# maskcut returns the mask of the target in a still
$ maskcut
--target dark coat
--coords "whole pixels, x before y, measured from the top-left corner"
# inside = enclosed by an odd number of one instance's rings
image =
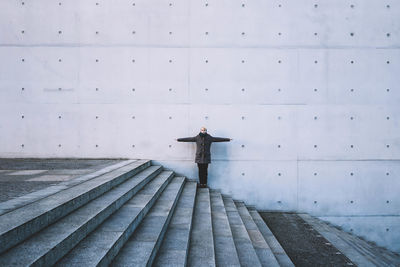
[[[196,142],[197,147],[196,152],[195,163],[211,163],[211,154],[210,149],[212,142],[221,142],[230,141],[230,138],[214,137],[210,135],[207,132],[206,136],[202,137],[201,136],[200,134],[194,137],[178,138],[177,141],[182,142]]]

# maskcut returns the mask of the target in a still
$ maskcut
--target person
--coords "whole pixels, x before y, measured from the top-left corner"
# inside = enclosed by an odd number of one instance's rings
[[[232,140],[231,138],[214,137],[207,133],[207,129],[205,127],[201,127],[200,132],[197,136],[191,137],[187,137],[175,139],[179,142],[196,142],[197,147],[196,151],[195,162],[198,166],[200,186],[199,187],[203,188],[207,187],[207,175],[208,164],[211,163],[211,154],[210,149],[212,142],[224,142]]]

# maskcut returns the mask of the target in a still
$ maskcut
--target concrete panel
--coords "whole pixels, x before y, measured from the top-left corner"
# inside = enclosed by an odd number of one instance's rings
[[[353,161],[340,160],[336,161],[300,161],[298,166],[299,182],[298,188],[299,196],[299,210],[309,213],[316,216],[323,216],[328,214],[331,216],[356,216],[398,215],[400,200],[397,193],[400,189],[400,183],[399,179],[400,167],[398,160],[394,161],[375,161],[369,160],[361,161]]]

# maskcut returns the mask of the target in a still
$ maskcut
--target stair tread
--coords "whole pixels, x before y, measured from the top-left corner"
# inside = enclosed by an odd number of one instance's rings
[[[215,191],[210,192],[211,198],[211,205],[212,221],[214,237],[215,247],[216,262],[217,266],[240,266],[240,264],[233,237],[228,218],[222,198],[221,193]]]
[[[113,212],[139,190],[153,177],[161,172],[162,166],[150,166],[126,181],[93,200],[54,223],[6,252],[0,256],[0,265],[14,263],[20,265],[28,265],[40,262],[47,265],[53,264],[63,256],[98,225],[108,217]]]
[[[350,246],[374,264],[382,266],[391,266],[396,263],[399,264],[400,262],[400,257],[398,257],[394,254],[391,255],[386,251],[378,251],[378,247],[372,247],[367,241],[363,240],[356,236],[339,229],[322,220],[318,218],[313,217],[309,215],[303,215],[303,217],[308,217],[316,225],[322,230],[328,233],[332,233],[336,235],[339,239],[338,241],[345,242],[349,246]],[[383,252],[386,252],[384,256]]]
[[[350,244],[346,242],[339,237],[333,232],[323,228],[318,224],[316,219],[307,214],[298,214],[302,218],[321,234],[325,238],[340,251],[353,262],[357,265],[362,266],[377,266],[364,256],[360,251],[355,248]]]
[[[118,182],[122,182],[141,169],[151,164],[149,160],[139,160],[132,163],[84,182],[77,185],[61,191],[32,203],[9,212],[0,216],[0,253],[13,246],[60,218],[91,200],[90,197],[96,197],[105,192]]]
[[[320,223],[325,224],[327,228],[328,227],[332,228],[339,236],[348,241],[353,243],[359,247],[359,248],[367,251],[367,253],[371,254],[376,258],[378,258],[388,263],[392,263],[394,262],[399,264],[400,266],[400,256],[384,248],[378,247],[380,246],[375,246],[353,234],[347,232],[343,230],[338,229],[335,227],[319,219]]]
[[[193,226],[190,239],[188,259],[188,266],[215,266],[215,255],[213,235],[211,215],[211,210],[209,190],[208,188],[198,188],[196,200],[193,221]]]
[[[285,267],[293,267],[294,265],[272,232],[256,210],[251,209],[249,212],[264,238],[274,254],[280,266]]]
[[[247,232],[244,224],[242,221],[238,211],[233,201],[229,196],[223,195],[223,199],[229,222],[232,231],[233,237],[241,266],[262,266],[259,260],[256,252],[253,246],[250,238]]]
[[[123,247],[112,263],[112,266],[147,266],[151,265],[162,240],[170,219],[174,211],[175,206],[178,200],[185,182],[185,177],[175,177],[169,184],[146,216]],[[137,255],[136,257],[132,257],[132,255]]]
[[[168,265],[175,266],[185,266],[187,261],[187,255],[189,247],[189,242],[192,225],[192,221],[196,196],[197,182],[187,181],[178,202],[170,223],[168,226],[165,236],[154,262],[154,266],[164,266]]]
[[[243,202],[235,202],[236,206],[248,233],[253,245],[255,249],[261,264],[264,266],[273,266],[280,267],[271,249],[261,233],[258,227],[254,221],[247,208]]]
[[[32,192],[19,197],[14,198],[0,203],[0,216],[11,211],[39,200],[71,187],[89,180],[94,178],[132,163],[138,160],[124,160],[122,161],[105,167],[99,170],[76,177],[70,180],[65,181],[58,183],[55,185],[51,185],[43,189]]]

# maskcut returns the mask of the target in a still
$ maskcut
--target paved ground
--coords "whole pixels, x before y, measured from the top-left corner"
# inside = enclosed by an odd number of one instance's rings
[[[347,257],[342,254],[323,237],[299,216],[293,213],[267,212],[260,212],[260,214],[284,249],[296,267],[323,266],[347,266],[351,265],[356,266]]]
[[[59,183],[64,181],[68,181],[83,175],[88,174],[117,163],[122,160],[116,160],[104,159],[100,160],[94,159],[14,159],[0,159],[0,202],[8,201],[12,199]]]

